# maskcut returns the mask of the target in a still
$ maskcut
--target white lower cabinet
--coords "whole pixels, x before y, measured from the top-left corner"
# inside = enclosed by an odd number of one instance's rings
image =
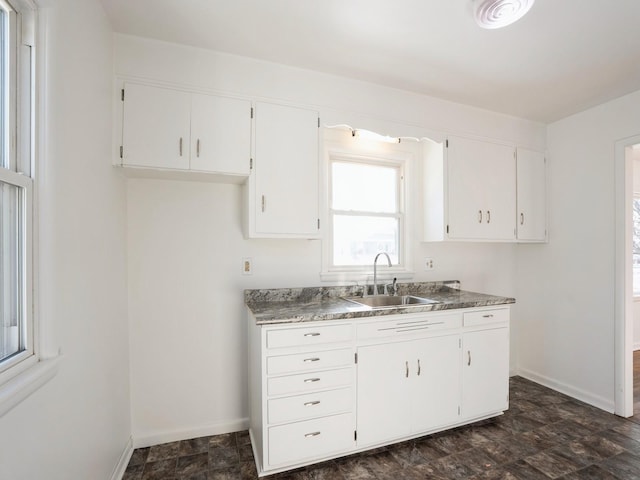
[[[491,307],[375,317],[341,321],[308,323],[298,326],[287,324],[257,326],[250,313],[250,432],[259,475],[266,475],[423,435],[498,415],[508,408],[509,306]]]

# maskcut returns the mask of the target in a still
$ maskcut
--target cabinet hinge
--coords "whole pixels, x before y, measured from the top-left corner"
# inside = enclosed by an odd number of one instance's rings
[[[120,146],[119,148],[120,158],[123,158],[123,146]]]
[[[254,169],[253,168],[253,160],[254,159],[250,158],[250,170]]]
[[[354,441],[357,441],[357,430],[354,430]]]
[[[250,118],[253,119],[254,117],[254,109],[255,108],[251,107],[250,112]]]
[[[125,90],[123,89],[121,89],[121,101],[124,101],[125,97]]]
[[[448,138],[445,142],[445,147],[448,148],[449,146],[449,142]]]
[[[356,365],[358,362],[358,356],[357,351],[354,355],[354,360]]]

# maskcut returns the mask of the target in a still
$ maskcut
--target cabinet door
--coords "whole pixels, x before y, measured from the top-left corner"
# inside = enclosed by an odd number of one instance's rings
[[[411,414],[408,407],[411,380],[408,350],[412,342],[401,342],[392,344],[362,347],[358,348],[357,379],[357,441],[358,446],[372,445],[408,435],[411,430]]]
[[[517,153],[517,226],[518,240],[529,241],[545,241],[546,237],[546,188],[545,159],[543,153],[518,148]]]
[[[294,107],[257,102],[255,116],[255,193],[254,200],[256,237],[262,234],[301,236],[316,236],[318,232],[319,190],[318,179],[318,112]]]
[[[191,158],[190,169],[195,170],[227,174],[248,175],[250,170],[251,140],[251,101],[209,95],[191,94]]]
[[[190,94],[169,89],[133,84],[126,84],[123,111],[123,165],[175,169],[189,169],[190,123]]]
[[[412,416],[411,421],[413,434],[447,424],[455,423],[459,416],[460,398],[460,357],[461,353],[460,336],[456,335],[451,335],[415,341],[412,350],[413,355],[410,375],[413,379],[412,391],[410,395],[410,399]]]
[[[462,390],[462,416],[466,418],[478,417],[487,414],[502,411],[508,408],[509,356],[509,347],[508,328],[498,328],[494,329],[472,332],[463,334]]]
[[[515,193],[516,183],[514,149],[508,146],[475,140],[453,137],[448,140],[447,154],[448,220],[450,239],[510,240],[515,239]]]

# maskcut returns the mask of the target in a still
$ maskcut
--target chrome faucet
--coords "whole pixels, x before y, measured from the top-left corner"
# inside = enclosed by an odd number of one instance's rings
[[[373,283],[374,281],[373,295],[378,295],[377,280],[377,261],[381,254],[382,255],[386,256],[388,262],[388,266],[392,268],[392,263],[390,259],[390,258],[386,252],[380,252],[375,257],[373,266],[374,268],[374,278]]]

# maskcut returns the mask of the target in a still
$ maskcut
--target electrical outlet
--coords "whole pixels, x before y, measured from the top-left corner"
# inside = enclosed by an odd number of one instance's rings
[[[425,258],[423,263],[424,265],[424,269],[428,271],[429,270],[434,270],[435,267],[433,258]]]
[[[242,271],[243,275],[252,275],[252,260],[250,257],[246,257],[242,259],[243,266],[242,264]]]

